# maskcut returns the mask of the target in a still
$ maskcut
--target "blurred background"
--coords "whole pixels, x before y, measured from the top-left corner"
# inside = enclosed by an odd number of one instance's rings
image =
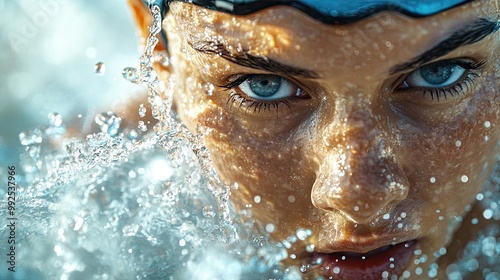
[[[121,73],[124,67],[135,66],[139,55],[139,47],[131,14],[125,0],[88,1],[84,0],[0,0],[0,149],[0,166],[18,165],[21,148],[18,135],[22,131],[49,124],[48,114],[54,112],[61,114],[65,122],[74,120],[94,118],[95,114],[108,110],[137,94],[137,87],[124,79]],[[103,62],[104,66],[99,73],[95,73],[94,68],[97,62]]]

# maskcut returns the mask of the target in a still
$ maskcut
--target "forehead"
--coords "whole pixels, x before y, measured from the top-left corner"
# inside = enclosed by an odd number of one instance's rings
[[[322,24],[296,9],[288,6],[275,6],[250,15],[237,16],[183,3],[172,3],[170,12],[164,25],[168,34],[175,29],[190,45],[199,42],[210,42],[227,46],[229,52],[235,54],[243,51],[255,56],[266,57],[295,66],[299,66],[306,69],[313,69],[319,73],[337,69],[335,74],[339,77],[353,74],[345,69],[357,70],[357,74],[375,79],[386,74],[392,66],[402,63],[421,53],[458,30],[480,18],[485,18],[495,21],[498,16],[498,5],[491,1],[481,1],[463,5],[429,17],[415,18],[392,12],[381,12],[351,24],[339,25]]]

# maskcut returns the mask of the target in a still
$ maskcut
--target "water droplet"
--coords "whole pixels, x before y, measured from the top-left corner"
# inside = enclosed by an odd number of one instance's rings
[[[125,236],[135,236],[139,228],[139,225],[135,224],[131,224],[123,227],[122,232]]]
[[[87,135],[86,139],[88,143],[89,146],[94,147],[105,146],[108,142],[110,138],[108,133],[100,132],[99,133],[95,133],[93,134]]]
[[[138,129],[144,132],[147,131],[147,127],[144,122],[145,121],[139,121],[138,124]]]
[[[261,197],[258,195],[257,194],[254,198],[254,202],[256,203],[260,203],[261,201]]]
[[[94,66],[94,73],[101,76],[104,75],[106,68],[104,63],[102,62],[97,62]]]
[[[155,51],[155,58],[154,60],[162,65],[162,66],[167,67],[170,65],[170,61],[168,55],[165,51]]]
[[[467,183],[468,181],[468,176],[467,175],[463,175],[461,176],[461,180],[463,183]]]
[[[146,111],[146,107],[145,109],[144,104],[140,104],[139,109],[139,116],[142,117],[140,118],[145,117],[147,109]]]
[[[485,121],[484,123],[484,127],[486,128],[490,128],[491,124],[489,121]]]
[[[119,131],[122,119],[116,116],[113,112],[109,111],[108,112],[97,114],[94,120],[99,125],[101,132],[107,133],[108,134],[112,136],[116,135]]]
[[[359,206],[355,205],[357,206],[354,206],[353,210],[354,208],[354,211],[358,212],[356,211],[359,211]]]
[[[34,130],[29,130],[21,132],[19,135],[19,139],[22,145],[26,146],[41,143],[43,139],[43,134],[41,130],[39,129],[32,129]]]
[[[478,193],[476,196],[476,200],[481,201],[483,200],[484,196],[482,193]]]
[[[478,224],[479,220],[476,218],[472,218],[471,220],[471,224],[475,225]]]
[[[340,268],[338,267],[334,267],[333,270],[334,275],[335,274],[339,274],[340,272]]]
[[[62,116],[60,114],[56,113],[50,113],[48,114],[49,122],[50,126],[54,127],[58,127],[62,125]]]
[[[210,205],[204,207],[202,212],[203,212],[204,217],[209,218],[213,218],[215,215],[215,213],[212,206]]]
[[[213,92],[215,88],[213,84],[211,83],[207,83],[205,84],[204,84],[203,88],[206,94],[210,96],[214,95],[213,94]]]
[[[306,265],[302,265],[299,270],[303,273],[305,273],[307,270],[307,266]]]
[[[289,196],[288,197],[288,202],[293,203],[297,200],[296,199],[295,196],[291,195]]]
[[[386,213],[387,214],[384,214],[382,218],[385,220],[388,220],[390,218],[390,214]]]
[[[483,211],[483,217],[488,220],[492,218],[494,213],[493,213],[492,209],[487,209]]]
[[[138,76],[137,69],[132,67],[127,67],[123,69],[122,74],[125,79],[133,83],[139,83],[139,79]]]
[[[457,148],[461,147],[462,143],[460,140],[456,140],[455,145]]]
[[[314,252],[315,246],[314,244],[309,244],[307,245],[306,246],[306,252],[310,253]]]
[[[186,245],[186,241],[184,239],[180,239],[179,242],[179,246],[183,247],[184,246]]]
[[[296,231],[296,235],[299,240],[304,240],[308,238],[311,234],[311,232],[304,229],[299,229]]]
[[[430,180],[431,183],[435,183],[436,182],[436,178],[435,177],[431,177]]]
[[[266,231],[269,233],[273,233],[275,231],[275,227],[274,224],[267,224],[265,227]]]

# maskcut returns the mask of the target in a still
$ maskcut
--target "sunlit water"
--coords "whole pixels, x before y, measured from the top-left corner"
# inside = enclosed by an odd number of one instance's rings
[[[147,85],[149,106],[140,105],[138,115],[143,118],[149,112],[159,123],[150,128],[144,121],[128,127],[122,126],[122,118],[112,112],[105,112],[94,117],[100,131],[84,136],[66,137],[66,125],[60,114],[50,114],[45,127],[22,132],[19,138],[26,151],[21,155],[21,164],[26,176],[20,179],[17,198],[16,273],[10,273],[5,262],[0,262],[0,279],[300,279],[303,268],[281,268],[279,262],[288,257],[286,247],[290,241],[307,238],[309,231],[299,230],[285,242],[269,241],[265,232],[255,229],[250,215],[235,212],[230,203],[229,187],[220,183],[213,169],[201,136],[192,136],[181,123],[170,116],[170,89],[159,82],[152,68],[153,60],[168,64],[166,55],[153,53],[161,23],[159,11],[153,8],[154,20],[144,53],[137,66],[124,68],[123,75],[130,82]],[[467,274],[487,264],[489,268],[483,271],[484,280],[500,279],[498,257],[500,253],[499,225],[480,233],[480,238],[469,243],[462,258],[446,269],[449,279],[467,279]],[[485,192],[477,197],[487,210],[483,215],[485,219],[500,220],[499,171],[498,166]],[[100,62],[95,65],[96,74],[104,74],[105,64]],[[424,278],[431,277],[437,267],[431,266],[431,271],[421,272]],[[7,242],[0,242],[1,253],[7,251]],[[6,236],[7,228],[1,227],[1,236]],[[3,199],[0,206],[4,209],[7,200]]]

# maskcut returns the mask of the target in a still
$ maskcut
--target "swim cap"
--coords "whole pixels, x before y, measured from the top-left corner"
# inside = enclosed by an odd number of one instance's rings
[[[300,10],[316,20],[328,24],[345,24],[352,23],[382,11],[394,11],[412,17],[423,17],[433,15],[466,3],[474,0],[144,0],[144,2],[150,5],[156,5],[160,7],[163,18],[168,11],[170,3],[175,1],[191,3],[209,9],[235,15],[244,15],[252,13],[274,6],[283,5],[293,7]],[[166,38],[164,32],[162,32],[162,37],[166,47]]]
[[[169,3],[176,1],[194,4],[209,9],[236,15],[244,15],[256,12],[269,7],[281,5],[291,6],[304,12],[314,19],[329,24],[344,24],[351,23],[366,17],[382,11],[395,11],[413,17],[423,17],[435,14],[474,0],[370,0],[148,0],[144,0],[150,4],[155,4],[161,7],[163,15],[168,12],[168,7]]]

